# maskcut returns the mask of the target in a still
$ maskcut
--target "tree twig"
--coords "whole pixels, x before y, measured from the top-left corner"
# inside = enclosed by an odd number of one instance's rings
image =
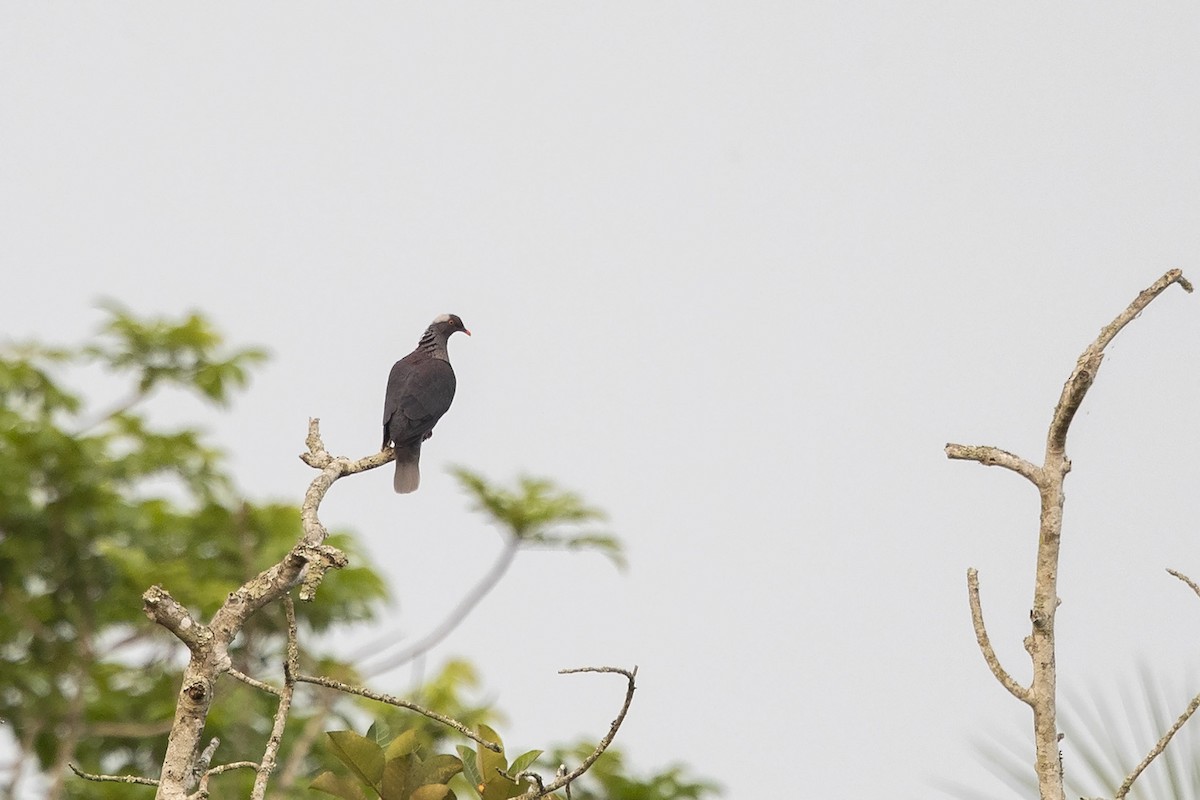
[[[522,800],[531,800],[548,795],[566,786],[569,794],[571,783],[585,773],[606,750],[610,746],[623,722],[631,705],[636,687],[635,680],[638,668],[635,664],[632,670],[616,667],[584,667],[559,670],[559,674],[598,673],[613,673],[623,675],[627,680],[627,688],[622,705],[616,717],[612,722],[609,730],[589,755],[573,770],[563,775],[561,768],[555,780],[542,786],[532,788],[521,796]]]
[[[133,775],[109,775],[88,773],[81,770],[73,764],[68,764],[68,766],[74,774],[81,778],[91,781],[98,782],[112,782],[156,786],[160,785],[157,779]]]
[[[1040,484],[1041,478],[1041,469],[1037,466],[1014,454],[998,448],[987,446],[971,446],[952,443],[948,443],[945,447],[946,456],[952,460],[970,460],[975,461],[985,466],[999,466],[1017,473],[1032,482],[1035,486]]]
[[[1162,753],[1175,735],[1200,707],[1200,695],[1196,695],[1191,701],[1185,710],[1139,764],[1130,772],[1114,795],[1114,800],[1123,800],[1131,789],[1134,782],[1151,763],[1155,759]]]
[[[972,620],[978,644],[987,664],[996,678],[1012,695],[1026,704],[1030,704],[1032,700],[1029,689],[1019,684],[1001,665],[988,636],[984,622],[980,599],[978,573],[976,569],[970,568],[967,573],[969,598]]]
[[[275,767],[293,697],[298,667],[298,637],[295,607],[290,595],[284,595],[283,602],[287,625],[286,659],[284,666],[284,684],[279,693],[279,700],[271,733],[263,756],[259,764],[251,795],[251,800],[264,800],[268,781]]]
[[[1158,756],[1162,754],[1173,737],[1200,707],[1200,695],[1196,695],[1184,711],[1170,728],[1163,735],[1142,761],[1129,773],[1114,795],[1114,800],[1123,800],[1131,789],[1133,784],[1142,773]],[[1168,573],[1185,583],[1195,593],[1200,597],[1200,586],[1188,576],[1174,569],[1167,569]]]
[[[1166,571],[1171,575],[1182,581],[1187,585],[1200,597],[1200,585],[1181,572],[1173,569],[1167,569]]]
[[[231,677],[252,687],[279,697],[283,690],[274,686],[258,680],[247,675],[232,667],[226,670]]]
[[[365,688],[344,683],[324,676],[296,675],[295,681],[316,685],[367,698],[379,702],[414,711],[449,727],[479,744],[495,752],[501,752],[500,746],[486,740],[462,723],[406,700],[387,694],[375,692]]]

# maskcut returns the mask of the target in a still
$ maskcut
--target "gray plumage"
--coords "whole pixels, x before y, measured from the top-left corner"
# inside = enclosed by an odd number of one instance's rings
[[[398,494],[414,492],[419,486],[419,459],[422,442],[432,436],[432,429],[450,406],[455,393],[456,379],[448,358],[447,340],[454,332],[461,331],[470,335],[458,315],[444,314],[434,319],[423,335],[414,351],[394,364],[388,379],[383,417],[383,449],[391,444],[395,449],[395,473],[393,487]]]

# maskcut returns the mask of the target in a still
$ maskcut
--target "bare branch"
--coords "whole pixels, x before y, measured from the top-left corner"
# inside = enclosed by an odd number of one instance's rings
[[[1083,399],[1093,382],[1103,359],[1104,350],[1122,328],[1135,318],[1160,294],[1171,285],[1177,283],[1187,292],[1192,292],[1193,287],[1178,268],[1167,272],[1149,287],[1141,292],[1127,308],[1102,330],[1096,340],[1087,347],[1078,359],[1076,367],[1064,385],[1062,393],[1055,409],[1047,440],[1047,453],[1062,453],[1065,449],[1065,442],[1070,424]]]
[[[296,675],[295,681],[308,683],[363,697],[394,706],[411,710],[450,727],[479,744],[495,752],[501,752],[500,746],[485,740],[465,725],[453,719],[424,708],[414,703],[386,694],[374,692],[365,688],[351,685],[322,676]]]
[[[230,676],[252,687],[277,696],[281,696],[282,690],[276,687],[253,678],[230,666],[227,671]]]
[[[308,718],[300,734],[290,742],[288,757],[278,774],[276,784],[278,789],[285,793],[294,786],[304,767],[307,756],[325,729],[325,724],[329,717],[337,697],[335,693],[323,693],[313,713]]]
[[[209,779],[213,776],[237,769],[249,768],[256,769],[260,766],[256,762],[243,761],[238,762],[232,762],[214,767],[208,770],[201,776],[198,787],[196,792],[188,796],[187,800],[204,800],[209,797],[209,788],[208,790]]]
[[[263,757],[260,762],[251,795],[251,800],[262,800],[265,796],[268,780],[275,767],[294,693],[295,683],[295,676],[298,671],[298,637],[295,607],[290,595],[284,595],[283,602],[287,625],[287,634],[286,657],[284,668],[285,683],[279,694],[280,699],[275,716],[272,730]]]
[[[1126,797],[1134,782],[1149,765],[1157,757],[1163,752],[1173,737],[1200,707],[1200,695],[1196,695],[1191,701],[1185,710],[1147,755],[1129,774],[1114,795],[1114,800],[1122,800]]]
[[[310,418],[306,440],[307,452],[300,455],[301,461],[322,472],[312,482],[305,495],[301,509],[301,516],[306,541],[314,544],[321,543],[328,533],[319,521],[317,514],[321,502],[333,483],[342,477],[382,466],[394,460],[394,450],[389,448],[355,461],[330,455],[326,449],[319,432],[319,418]]]
[[[217,775],[237,769],[250,768],[258,769],[258,763],[247,761],[240,761],[238,762],[231,762],[211,768],[206,774],[207,776]]]
[[[1190,292],[1192,287],[1179,270],[1171,270],[1144,291],[1100,333],[1096,340],[1082,353],[1063,388],[1047,432],[1047,444],[1043,464],[1036,467],[1008,452],[990,447],[967,447],[951,444],[946,447],[947,456],[1001,466],[1023,475],[1038,487],[1040,498],[1038,542],[1030,634],[1024,640],[1034,668],[1029,687],[1022,687],[1002,669],[986,635],[979,598],[977,573],[973,568],[967,572],[972,615],[977,640],[991,671],[1007,690],[1032,708],[1039,794],[1045,800],[1062,800],[1064,794],[1057,722],[1055,619],[1060,600],[1057,593],[1064,501],[1064,480],[1071,466],[1065,452],[1067,432],[1103,360],[1104,350],[1115,335],[1173,282]]]
[[[175,601],[168,591],[160,585],[154,585],[143,593],[143,610],[149,618],[170,631],[193,651],[212,639],[211,631],[195,621],[185,607]]]
[[[971,568],[967,572],[967,578],[971,616],[978,644],[988,666],[1001,685],[1015,697],[1028,705],[1032,700],[1030,689],[1021,685],[1004,670],[991,644],[985,626],[981,606],[977,569]]]
[[[1162,754],[1173,737],[1200,707],[1200,695],[1196,695],[1170,729],[1165,733],[1142,761],[1130,772],[1114,795],[1114,800],[1123,800],[1131,789],[1133,784],[1142,773],[1158,756]],[[1189,586],[1200,597],[1200,586],[1188,576],[1179,571],[1167,568],[1167,572]]]
[[[589,756],[577,767],[569,773],[563,774],[561,769],[553,782],[532,790],[521,796],[530,800],[547,795],[565,786],[569,794],[571,783],[587,771],[612,743],[631,705],[634,693],[636,689],[635,680],[637,672],[637,665],[631,670],[615,667],[586,667],[560,670],[558,674],[595,673],[613,673],[625,676],[627,680],[627,689],[623,703],[609,730]]]
[[[227,649],[251,616],[265,606],[282,598],[294,585],[301,583],[301,599],[311,599],[327,570],[347,564],[345,554],[323,543],[327,532],[317,519],[317,506],[333,481],[345,474],[363,469],[362,463],[330,458],[320,441],[316,419],[310,420],[308,442],[312,457],[323,460],[327,464],[308,489],[302,515],[303,535],[293,548],[277,563],[261,572],[231,593],[207,626],[200,625],[161,587],[153,587],[144,594],[144,608],[150,617],[174,632],[192,651],[185,671],[164,759],[157,795],[158,800],[183,800],[188,797],[188,782],[194,774],[195,758],[218,678],[233,667]],[[290,705],[290,696],[285,689],[278,692],[284,717]],[[270,691],[264,683],[256,682],[258,688]],[[203,781],[199,795],[208,792]],[[247,677],[237,672],[237,679],[245,681]]]
[[[945,453],[950,460],[970,460],[975,461],[985,466],[999,466],[1013,471],[1029,480],[1036,486],[1040,484],[1042,477],[1041,468],[1010,452],[992,446],[976,446],[947,443],[945,447]]]
[[[155,779],[132,775],[124,775],[120,776],[114,775],[91,774],[82,771],[73,764],[67,764],[73,773],[79,777],[90,781],[99,782],[110,782],[156,786],[159,786],[159,781]]]
[[[1199,597],[1200,595],[1200,586],[1194,581],[1184,574],[1173,569],[1167,569],[1168,573],[1187,584]]]

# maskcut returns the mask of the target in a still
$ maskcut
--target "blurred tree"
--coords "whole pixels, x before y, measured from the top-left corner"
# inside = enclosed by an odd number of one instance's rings
[[[39,794],[48,798],[128,797],[129,787],[89,783],[69,777],[69,761],[102,772],[156,774],[177,695],[181,652],[173,637],[141,618],[141,593],[154,583],[165,583],[205,618],[232,589],[287,550],[297,540],[299,508],[280,504],[252,504],[239,499],[220,455],[195,428],[157,426],[146,413],[145,402],[158,388],[181,390],[223,407],[248,380],[250,368],[265,358],[261,349],[224,350],[221,338],[202,317],[193,313],[181,321],[140,320],[110,303],[108,320],[92,345],[70,349],[28,345],[7,347],[0,355],[0,714],[10,756],[0,779],[0,797],[15,797],[20,776],[41,775]],[[350,567],[325,584],[320,603],[301,605],[301,625],[315,633],[344,622],[370,620],[386,595],[382,579],[367,567]],[[271,720],[271,698],[228,680],[210,732],[222,738],[221,760],[256,758]],[[279,612],[255,616],[232,654],[237,668],[255,674],[277,663],[283,628]],[[83,393],[67,386],[67,376],[93,381],[98,370],[104,381],[117,374],[128,384],[125,396],[110,410],[90,413]],[[343,533],[329,542],[354,554],[354,543]]]

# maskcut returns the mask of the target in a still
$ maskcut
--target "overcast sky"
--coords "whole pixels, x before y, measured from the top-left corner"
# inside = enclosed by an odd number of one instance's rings
[[[0,306],[4,336],[78,342],[99,323],[98,298],[116,297],[141,314],[208,313],[235,344],[263,344],[274,358],[225,416],[164,394],[164,416],[207,426],[227,450],[248,497],[298,502],[313,472],[299,461],[308,416],[320,416],[329,450],[356,458],[377,450],[386,373],[439,312],[459,313],[475,336],[451,341],[459,395],[424,452],[421,491],[398,498],[384,469],[338,483],[323,509],[326,524],[358,531],[399,600],[385,629],[418,636],[451,607],[501,546],[443,469],[458,462],[505,481],[523,472],[550,476],[608,510],[632,564],[623,576],[599,556],[530,552],[434,660],[464,654],[481,664],[488,694],[509,713],[508,744],[523,749],[603,733],[621,698],[619,680],[554,673],[578,664],[640,665],[640,691],[618,742],[644,770],[680,760],[725,785],[728,797],[939,797],[940,779],[1005,793],[974,756],[970,736],[1026,730],[1025,710],[998,686],[975,649],[963,574],[978,567],[990,630],[1005,665],[1023,681],[1037,509],[1033,488],[1009,473],[944,459],[946,441],[997,445],[1039,462],[1051,409],[1079,351],[1143,288],[1173,266],[1200,280],[1200,8],[1195,3],[709,2],[273,3],[6,3],[0,6]],[[1197,503],[1200,301],[1173,287],[1117,339],[1073,429],[1060,591],[1060,686],[1084,691],[1130,684],[1143,660],[1185,699],[1199,689],[1200,601],[1162,571],[1173,566],[1200,578]],[[378,680],[379,690],[404,691],[412,677],[402,671]]]

